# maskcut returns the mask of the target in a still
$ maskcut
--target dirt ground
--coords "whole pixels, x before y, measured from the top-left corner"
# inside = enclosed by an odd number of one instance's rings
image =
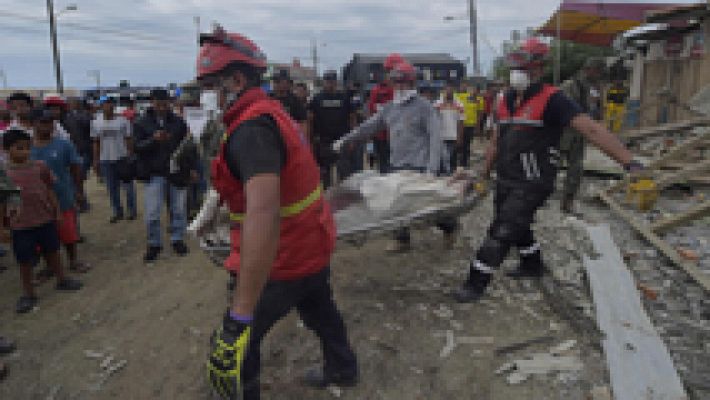
[[[302,327],[294,313],[278,324],[263,345],[263,399],[448,399],[502,400],[507,399],[586,399],[590,386],[606,383],[599,352],[556,315],[536,287],[498,279],[490,296],[477,305],[457,305],[448,293],[462,282],[471,250],[477,246],[488,222],[490,206],[465,217],[465,233],[454,251],[443,251],[439,232],[424,229],[414,235],[414,252],[395,256],[385,252],[386,239],[372,240],[359,247],[341,243],[332,261],[334,294],[346,321],[361,367],[361,383],[353,389],[318,391],[303,388],[298,382],[304,370],[319,363],[320,349],[315,337]],[[14,313],[15,302],[20,293],[19,276],[11,254],[1,260],[11,268],[0,275],[0,333],[17,341],[18,351],[2,359],[11,369],[8,378],[0,384],[0,399],[211,399],[204,368],[210,333],[220,322],[227,303],[226,272],[210,263],[193,241],[189,257],[180,258],[166,251],[157,263],[149,267],[142,262],[146,233],[141,220],[110,225],[107,192],[92,179],[88,188],[93,207],[90,213],[81,215],[81,228],[88,241],[80,246],[81,257],[95,268],[81,278],[87,284],[81,292],[70,294],[56,292],[50,282],[39,288],[39,306],[34,312],[21,316]],[[570,338],[579,341],[573,352],[583,359],[584,368],[580,373],[537,376],[513,386],[493,372],[506,362],[536,351],[543,351]],[[550,336],[549,342],[504,355],[495,355],[495,348],[542,336]],[[447,355],[442,356],[447,334],[466,338]],[[125,360],[125,365],[109,376],[102,375],[102,363],[110,368]]]

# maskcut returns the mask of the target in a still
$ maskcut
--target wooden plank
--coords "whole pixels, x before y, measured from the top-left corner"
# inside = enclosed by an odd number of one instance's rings
[[[626,139],[632,139],[643,138],[643,137],[691,129],[700,126],[710,125],[710,119],[705,117],[701,118],[697,118],[678,122],[659,125],[630,131],[623,132],[619,135]]]
[[[698,205],[683,213],[658,221],[651,225],[651,231],[658,233],[662,233],[685,224],[694,219],[702,218],[710,214],[710,199]]]
[[[706,132],[693,138],[683,142],[677,145],[670,150],[664,156],[657,159],[646,166],[650,170],[656,170],[663,167],[667,163],[675,160],[679,157],[687,156],[687,152],[710,141],[710,133]],[[606,189],[606,193],[610,193],[619,190],[625,186],[626,182],[623,180]]]
[[[611,238],[611,232],[608,225],[586,226],[597,253],[601,254],[601,258],[593,260],[585,256],[584,263],[590,282],[599,328],[606,335],[602,342],[607,362],[615,400],[646,400],[650,399],[679,400],[687,399],[680,377],[674,366],[669,352],[642,306],[633,277],[625,265],[619,250]]]
[[[695,164],[687,165],[679,171],[664,175],[656,182],[659,190],[664,189],[673,184],[686,181],[689,177],[699,175],[706,175],[707,171],[710,171],[710,159]]]
[[[679,158],[687,157],[687,153],[692,150],[705,145],[710,139],[710,134],[706,133],[680,143],[672,148],[662,157],[652,162],[649,166],[650,169],[656,169],[661,167],[666,163],[670,161],[676,160]]]
[[[710,292],[710,276],[702,272],[695,264],[688,262],[681,258],[677,251],[664,241],[649,228],[637,220],[608,194],[603,192],[598,195],[610,208],[628,223],[649,242],[676,265],[683,270],[705,290]]]

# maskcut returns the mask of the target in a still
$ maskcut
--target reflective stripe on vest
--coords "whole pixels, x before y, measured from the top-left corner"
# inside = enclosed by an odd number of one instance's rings
[[[280,208],[280,216],[284,218],[294,216],[302,212],[321,198],[323,190],[321,185],[319,184],[316,189],[303,199],[294,203]],[[242,222],[245,218],[245,213],[230,213],[230,220],[236,222]]]
[[[502,125],[511,125],[526,126],[537,127],[541,128],[545,126],[543,121],[523,119],[519,118],[513,118],[511,119],[507,119],[499,120],[498,123]]]

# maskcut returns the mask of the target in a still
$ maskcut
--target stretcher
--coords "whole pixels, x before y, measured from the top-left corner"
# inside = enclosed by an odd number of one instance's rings
[[[337,231],[337,238],[340,242],[360,245],[371,239],[388,235],[403,228],[418,229],[430,227],[443,218],[454,218],[466,213],[479,204],[483,195],[472,189],[473,176],[469,175],[462,179],[454,181],[447,177],[436,178],[412,172],[400,172],[392,174],[382,175],[372,171],[364,171],[353,176],[326,191],[324,195],[333,210]],[[213,191],[209,192],[199,214],[187,230],[198,235],[201,249],[220,267],[230,253],[229,233],[230,223],[228,211],[220,204],[219,195]]]

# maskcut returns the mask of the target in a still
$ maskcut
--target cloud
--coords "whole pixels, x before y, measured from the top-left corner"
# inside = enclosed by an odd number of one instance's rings
[[[197,35],[193,17],[199,16],[202,30],[207,31],[214,20],[229,30],[241,32],[255,40],[272,60],[286,62],[297,56],[306,65],[310,65],[311,41],[317,39],[321,68],[340,68],[357,52],[448,52],[465,61],[471,53],[466,19],[444,22],[444,16],[466,17],[467,0],[180,0],[72,0],[55,0],[57,11],[71,3],[78,4],[79,11],[63,13],[59,19],[60,46],[66,86],[87,87],[94,83],[85,71],[99,69],[106,84],[115,84],[123,78],[135,84],[161,84],[186,81],[193,78]],[[54,82],[47,24],[45,2],[40,0],[0,0],[0,34],[4,37],[0,50],[0,65],[12,86],[51,86]],[[511,30],[539,26],[548,18],[559,4],[559,0],[478,0],[481,65],[486,70],[503,40],[509,38]],[[14,17],[6,12],[23,16]]]

